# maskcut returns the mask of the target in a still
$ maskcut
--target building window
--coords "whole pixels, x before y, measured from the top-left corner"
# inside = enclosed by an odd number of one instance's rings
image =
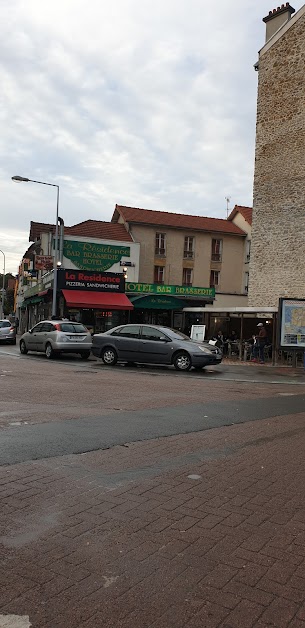
[[[192,269],[186,268],[183,269],[183,274],[182,285],[185,286],[192,286],[192,276],[193,272]]]
[[[194,237],[186,236],[184,240],[184,258],[187,259],[193,259],[194,257]]]
[[[249,272],[245,272],[245,292],[248,293],[249,285]]]
[[[219,262],[222,260],[222,240],[220,239],[212,239],[212,252],[211,257],[212,261],[216,261]]]
[[[249,262],[250,260],[251,244],[251,240],[247,240],[246,245],[246,262]]]
[[[210,275],[210,287],[215,287],[215,288],[219,287],[220,283],[220,272],[215,270],[211,270]]]
[[[164,284],[164,272],[165,268],[162,266],[155,266],[154,269],[154,283],[157,284]]]
[[[164,256],[166,255],[165,243],[166,241],[166,234],[162,233],[156,233],[155,248],[155,255]]]

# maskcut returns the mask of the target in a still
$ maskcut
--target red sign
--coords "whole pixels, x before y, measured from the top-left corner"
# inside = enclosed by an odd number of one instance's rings
[[[83,270],[77,270],[71,269],[67,270],[63,269],[59,269],[57,274],[58,280],[58,290],[76,290],[112,292],[122,293],[125,292],[125,283],[123,274],[119,273],[95,272]]]
[[[35,270],[52,270],[53,268],[53,257],[51,256],[36,255],[35,258]]]

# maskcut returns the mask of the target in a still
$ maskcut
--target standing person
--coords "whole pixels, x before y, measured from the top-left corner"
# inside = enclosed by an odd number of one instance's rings
[[[259,357],[259,361],[262,365],[264,362],[264,350],[267,340],[267,333],[266,329],[263,324],[264,323],[258,323],[257,327],[259,328],[259,332],[257,336],[256,337],[256,342],[254,346],[254,357],[251,361],[257,362],[258,357]]]

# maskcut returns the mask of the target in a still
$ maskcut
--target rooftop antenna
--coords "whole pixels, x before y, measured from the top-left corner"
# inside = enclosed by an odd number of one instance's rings
[[[231,197],[227,196],[225,198],[227,206],[227,210],[226,208],[227,214],[227,219],[229,215],[229,203],[231,199]]]

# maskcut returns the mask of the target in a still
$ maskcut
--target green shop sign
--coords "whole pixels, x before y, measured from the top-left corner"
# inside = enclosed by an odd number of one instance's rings
[[[72,261],[77,268],[82,270],[97,271],[104,271],[109,269],[115,264],[119,263],[122,257],[130,257],[130,246],[119,246],[104,244],[97,244],[88,242],[84,242],[65,240],[64,243],[63,253],[64,257]]]
[[[152,284],[138,283],[126,282],[126,292],[136,294],[151,294],[162,295],[185,296],[193,296],[202,297],[215,298],[215,288],[196,287],[190,286],[164,285]]]
[[[177,298],[172,296],[168,296],[160,295],[161,296],[154,295],[150,295],[144,296],[136,296],[130,297],[135,309],[151,309],[174,310],[181,309],[185,303],[185,302]]]

